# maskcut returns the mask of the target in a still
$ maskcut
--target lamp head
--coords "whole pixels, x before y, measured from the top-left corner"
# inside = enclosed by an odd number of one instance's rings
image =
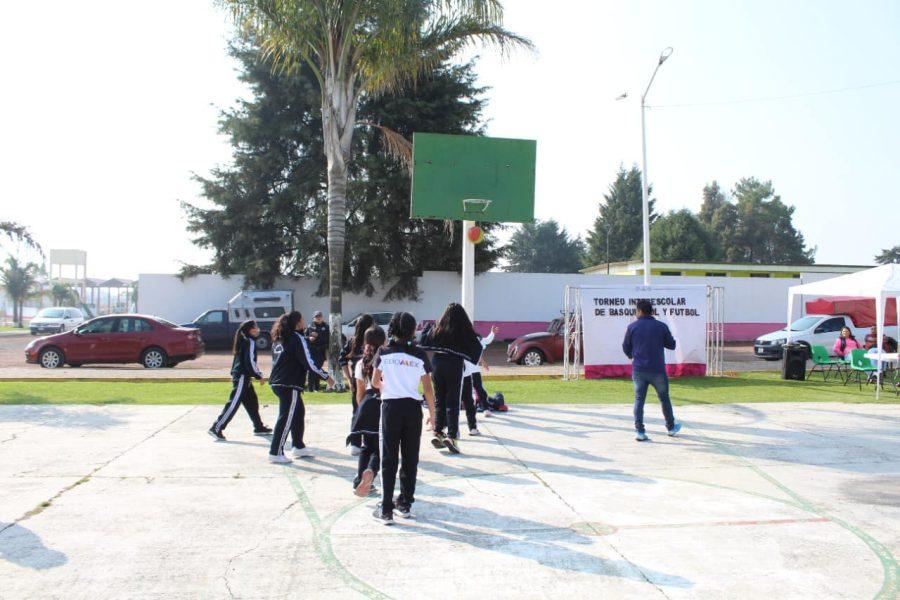
[[[666,60],[670,57],[674,50],[672,47],[666,47],[662,52],[659,58],[659,65],[663,64]]]
[[[616,101],[626,99],[628,95],[627,92],[621,94],[615,98]]]

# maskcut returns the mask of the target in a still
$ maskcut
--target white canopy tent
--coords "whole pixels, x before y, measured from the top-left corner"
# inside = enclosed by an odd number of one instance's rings
[[[900,327],[900,264],[890,264],[821,281],[791,287],[789,291],[787,321],[789,325],[793,311],[794,297],[800,295],[837,296],[848,296],[875,299],[876,310],[877,346],[879,350],[878,359],[878,369],[879,385],[876,385],[876,399],[879,395],[881,384],[881,351],[883,347],[885,310],[888,298],[896,298],[898,325]],[[787,342],[789,345],[791,332],[788,326]]]

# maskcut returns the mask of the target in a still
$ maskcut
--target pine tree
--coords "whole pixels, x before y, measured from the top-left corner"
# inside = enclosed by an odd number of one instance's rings
[[[640,170],[634,165],[629,171],[621,166],[614,181],[599,208],[599,215],[595,220],[593,228],[588,234],[586,242],[586,262],[589,266],[607,262],[607,236],[609,236],[609,255],[608,260],[612,262],[630,259],[642,245],[642,186]],[[658,216],[654,212],[655,200],[651,196],[649,204],[651,226]]]
[[[583,244],[579,238],[571,238],[565,228],[561,228],[556,221],[551,219],[547,221],[538,221],[523,224],[513,234],[505,251],[505,255],[509,262],[505,270],[511,272],[554,273],[575,273],[581,268],[583,259]]]

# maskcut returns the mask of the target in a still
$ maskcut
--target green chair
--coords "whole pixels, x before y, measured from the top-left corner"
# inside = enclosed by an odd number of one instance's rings
[[[850,353],[850,369],[852,373],[856,373],[856,378],[860,391],[862,386],[861,382],[862,376],[865,372],[867,379],[867,386],[871,379],[871,375],[877,372],[877,368],[866,355],[866,350],[862,349],[853,349]],[[849,373],[844,383],[845,385],[852,378]]]
[[[836,376],[844,380],[844,368],[846,365],[845,361],[839,358],[834,358],[830,356],[826,348],[820,345],[813,345],[811,348],[811,357],[813,366],[809,373],[810,379],[814,372],[818,371],[823,373],[824,381],[827,381],[830,374],[834,372]]]

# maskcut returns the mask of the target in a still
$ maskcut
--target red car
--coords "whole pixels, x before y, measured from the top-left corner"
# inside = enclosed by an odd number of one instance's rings
[[[204,345],[197,330],[181,327],[157,317],[133,314],[125,314],[98,317],[82,324],[70,331],[36,339],[25,348],[26,362],[39,364],[45,368],[57,368],[65,364],[76,367],[89,363],[139,363],[150,369],[174,366],[180,362],[197,358],[204,353]]]
[[[507,362],[529,366],[536,366],[546,363],[562,362],[564,354],[564,321],[561,317],[550,322],[547,331],[528,334],[517,338],[507,346]]]

